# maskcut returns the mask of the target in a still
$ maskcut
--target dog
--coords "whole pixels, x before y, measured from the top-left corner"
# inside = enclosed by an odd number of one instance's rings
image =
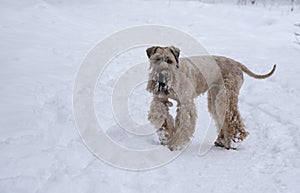
[[[153,94],[153,97],[148,114],[148,119],[154,126],[158,134],[159,138],[161,144],[167,146],[171,151],[181,149],[187,145],[193,136],[195,129],[197,114],[194,99],[198,96],[208,92],[208,109],[216,125],[218,132],[218,136],[214,145],[229,149],[235,149],[248,135],[238,108],[238,99],[239,91],[243,83],[243,72],[254,78],[259,79],[264,79],[269,77],[275,72],[276,64],[269,73],[262,75],[255,74],[244,65],[232,59],[221,56],[198,56],[183,58],[179,58],[180,50],[173,46],[166,47],[154,46],[147,49],[146,52],[150,63],[147,87],[146,90]],[[177,103],[177,114],[175,120],[169,112],[169,108],[174,104],[168,100],[173,98]]]

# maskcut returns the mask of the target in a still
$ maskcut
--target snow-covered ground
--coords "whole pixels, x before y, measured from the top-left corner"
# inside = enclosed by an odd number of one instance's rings
[[[299,177],[300,173],[300,113],[299,109],[300,103],[300,45],[295,43],[294,32],[300,31],[294,24],[300,23],[299,6],[291,13],[290,7],[283,5],[271,5],[238,6],[233,3],[207,4],[196,1],[81,1],[38,0],[20,1],[1,1],[0,12],[0,133],[0,193],[33,192],[45,193],[50,192],[137,192],[262,192],[284,192],[295,193],[300,191]],[[267,73],[276,62],[278,68],[275,75],[266,80],[256,80],[245,76],[245,83],[240,94],[240,109],[250,135],[237,152],[214,147],[204,156],[197,155],[201,137],[201,131],[209,121],[205,97],[197,99],[199,114],[198,130],[192,143],[185,152],[169,164],[156,169],[137,172],[118,169],[99,160],[89,152],[77,132],[72,110],[72,92],[74,80],[81,62],[91,48],[114,32],[133,26],[146,24],[166,25],[188,33],[198,40],[211,54],[228,56],[244,63],[256,73]],[[124,131],[117,129],[117,124],[114,120],[109,101],[112,88],[121,70],[142,59],[147,60],[143,49],[137,49],[136,53],[126,59],[113,61],[104,79],[99,79],[95,100],[98,117],[102,125],[113,139],[133,147],[144,145],[156,146],[155,141],[143,140],[124,141]],[[132,118],[138,122],[146,122],[146,115],[151,97],[144,89],[144,85],[139,85],[129,99],[129,107]]]

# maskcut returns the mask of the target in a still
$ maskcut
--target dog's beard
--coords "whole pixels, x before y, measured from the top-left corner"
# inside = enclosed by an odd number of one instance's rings
[[[157,82],[156,81],[154,90],[156,94],[163,94],[168,95],[170,92],[169,93],[170,85],[166,83]]]
[[[150,93],[151,92],[156,95],[163,96],[169,95],[172,91],[172,77],[174,77],[173,72],[168,70],[162,69],[164,70],[150,68],[149,79],[147,89]]]
[[[151,81],[151,78],[148,82],[147,86],[147,90],[152,93],[156,95],[165,96],[170,94],[171,92],[171,90],[172,88],[170,84],[163,83],[165,84],[159,83],[159,82],[152,79]]]

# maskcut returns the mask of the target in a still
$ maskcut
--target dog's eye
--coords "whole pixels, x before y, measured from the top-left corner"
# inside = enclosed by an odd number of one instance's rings
[[[172,60],[168,59],[167,58],[167,63],[170,64],[174,63],[173,62]]]

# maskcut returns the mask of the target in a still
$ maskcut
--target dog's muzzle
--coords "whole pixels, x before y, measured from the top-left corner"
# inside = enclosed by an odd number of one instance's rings
[[[169,80],[168,82],[168,73],[167,71],[164,71],[157,73],[155,79],[156,84],[155,87],[157,92],[162,92],[166,94],[169,94],[169,90],[170,86],[168,84]]]

